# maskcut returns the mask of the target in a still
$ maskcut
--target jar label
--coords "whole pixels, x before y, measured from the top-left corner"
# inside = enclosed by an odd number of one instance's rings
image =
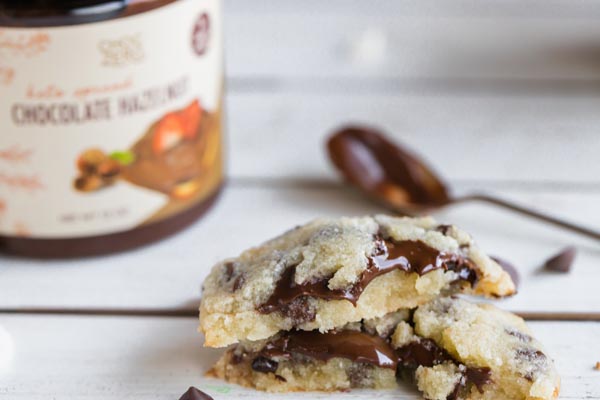
[[[171,217],[200,204],[216,192],[222,178],[221,119],[223,80],[223,55],[220,0],[181,0],[147,12],[106,21],[81,25],[43,28],[0,28],[0,235],[39,238],[71,238],[100,235],[124,231]]]

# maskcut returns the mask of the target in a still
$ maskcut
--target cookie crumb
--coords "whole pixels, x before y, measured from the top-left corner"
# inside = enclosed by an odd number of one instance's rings
[[[598,370],[600,370],[600,361],[597,361],[595,365],[595,369]]]

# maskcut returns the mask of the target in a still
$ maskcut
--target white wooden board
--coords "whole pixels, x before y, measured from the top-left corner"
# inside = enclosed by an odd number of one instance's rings
[[[589,19],[600,18],[600,5],[597,1],[581,0],[488,0],[484,2],[477,0],[454,0],[450,1],[430,0],[421,0],[417,2],[408,0],[373,0],[367,3],[361,0],[329,0],[325,2],[318,0],[305,0],[300,4],[295,0],[257,0],[250,2],[246,0],[224,0],[226,15],[244,15],[248,16],[270,14],[285,17],[290,14],[311,16],[321,14],[339,16],[372,16],[376,15],[397,16],[407,15],[418,17],[436,16],[457,17],[486,17],[490,18],[507,17],[519,18],[523,17],[556,18],[560,17],[564,19],[583,18]]]
[[[432,81],[493,79],[498,80],[549,80],[586,81],[600,78],[598,40],[600,33],[598,3],[593,1],[559,2],[484,2],[467,1],[453,2],[433,2],[381,1],[366,4],[355,1],[345,7],[342,1],[328,2],[293,3],[288,0],[279,6],[277,1],[247,2],[237,0],[227,7],[225,26],[228,72],[231,77],[252,78],[274,83],[291,78],[313,78],[312,85],[331,79],[340,80],[360,77],[374,80],[391,79],[403,81],[425,80]]]
[[[493,96],[489,95],[463,96],[406,94],[402,95],[387,95],[372,93],[305,93],[292,91],[233,93],[229,96],[229,122],[230,172],[234,178],[282,178],[310,179],[337,176],[328,161],[324,146],[325,137],[342,124],[360,122],[382,127],[396,139],[408,146],[428,160],[440,174],[451,180],[463,180],[544,183],[563,182],[567,187],[583,183],[600,184],[600,163],[597,156],[600,151],[600,97]]]
[[[10,360],[7,351],[0,353],[0,399],[22,400],[118,399],[175,400],[190,386],[195,386],[210,394],[217,400],[244,398],[251,399],[369,399],[375,397],[385,399],[418,400],[419,396],[410,388],[385,392],[358,391],[336,394],[313,394],[271,395],[244,389],[202,376],[220,354],[219,350],[201,348],[202,338],[197,332],[195,319],[77,317],[17,316],[0,316],[0,348],[6,349],[12,341],[12,356]],[[544,343],[548,354],[554,358],[562,379],[562,399],[600,399],[600,372],[592,368],[600,357],[600,346],[596,340],[600,335],[600,323],[566,322],[532,322],[531,326],[538,339]]]
[[[215,262],[223,258],[236,255],[247,247],[257,244],[296,225],[318,216],[358,215],[382,211],[352,191],[333,185],[329,187],[262,187],[231,185],[214,211],[187,231],[153,246],[118,255],[80,260],[43,262],[5,257],[0,257],[0,309],[15,308],[52,308],[181,309],[194,310],[198,303],[201,282]],[[439,214],[439,220],[454,222],[471,232],[488,252],[508,259],[517,264],[522,272],[521,293],[506,302],[506,307],[514,311],[552,313],[557,312],[600,313],[600,293],[597,289],[600,273],[597,261],[599,249],[597,244],[550,227],[481,205],[463,205]],[[600,199],[600,192],[566,194],[551,192],[506,190],[497,192],[508,198],[595,226],[600,226],[600,214],[594,212]],[[567,275],[541,274],[536,271],[544,260],[567,244],[579,246],[579,255],[572,273]]]
[[[500,195],[588,225],[600,227],[600,135],[600,23],[600,2],[585,0],[422,0],[418,2],[399,0],[305,0],[225,0],[226,21],[230,174],[233,181],[215,210],[189,230],[159,244],[125,254],[81,260],[41,262],[0,256],[0,310],[70,309],[85,313],[106,309],[134,312],[181,310],[193,313],[198,304],[200,285],[213,263],[314,217],[324,215],[354,215],[380,211],[353,192],[334,184],[337,178],[324,156],[324,135],[344,122],[364,122],[379,125],[426,157],[461,193],[473,189],[489,189]],[[190,384],[203,388],[218,400],[238,398],[282,399],[308,398],[302,394],[269,396],[201,377],[220,352],[202,348],[194,318],[164,318],[15,315],[0,313],[0,400],[82,399],[177,399]],[[500,303],[501,307],[522,313],[575,318],[585,314],[600,318],[600,247],[595,243],[485,206],[465,205],[438,213],[440,220],[457,223],[472,233],[488,252],[512,260],[522,271],[521,293]],[[563,399],[600,399],[600,373],[592,368],[600,358],[600,322],[531,322],[532,328],[556,361],[563,378]],[[539,264],[566,244],[575,244],[580,252],[572,273],[565,276],[539,273]],[[418,399],[414,391],[397,392],[353,392],[336,395],[310,394],[310,398],[363,398]]]

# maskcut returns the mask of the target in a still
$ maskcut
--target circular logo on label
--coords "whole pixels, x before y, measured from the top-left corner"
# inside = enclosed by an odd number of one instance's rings
[[[197,19],[193,29],[192,36],[192,47],[194,51],[198,56],[202,56],[207,50],[210,38],[210,19],[207,13],[202,13]]]

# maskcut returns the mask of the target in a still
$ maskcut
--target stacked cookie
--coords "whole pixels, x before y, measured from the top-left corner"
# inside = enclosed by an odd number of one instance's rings
[[[212,347],[231,346],[208,374],[260,390],[283,392],[313,390],[329,391],[356,388],[395,388],[400,378],[415,383],[427,399],[550,399],[558,395],[559,379],[550,360],[520,318],[489,305],[476,305],[452,296],[461,293],[490,297],[504,297],[516,292],[510,276],[495,262],[483,253],[466,233],[453,226],[439,225],[431,218],[412,218],[375,217],[322,219],[294,229],[235,258],[217,264],[205,281],[200,312],[200,328],[205,336],[205,345]]]

